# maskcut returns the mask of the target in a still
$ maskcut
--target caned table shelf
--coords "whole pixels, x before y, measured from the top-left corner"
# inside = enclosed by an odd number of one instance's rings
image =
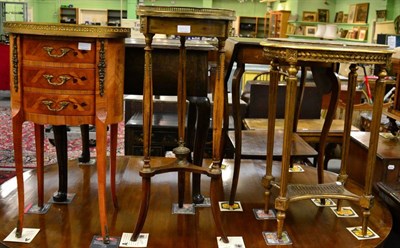
[[[277,211],[277,236],[281,237],[283,230],[285,215],[290,202],[302,199],[317,198],[327,198],[346,199],[358,202],[363,210],[362,234],[366,236],[369,216],[373,207],[372,180],[374,171],[378,140],[380,119],[382,112],[383,97],[385,85],[386,67],[390,62],[393,51],[385,45],[348,43],[322,40],[317,41],[309,40],[292,40],[275,38],[261,42],[266,56],[272,60],[271,67],[271,85],[278,85],[279,66],[288,66],[287,91],[285,101],[286,106],[285,113],[282,165],[279,194],[275,201],[275,207]],[[292,185],[289,181],[289,171],[291,151],[291,143],[294,132],[296,90],[297,86],[297,66],[310,66],[314,74],[325,75],[327,82],[335,79],[333,65],[337,63],[351,63],[350,72],[348,76],[348,92],[343,137],[342,162],[338,179],[337,185],[327,185],[323,183],[323,170],[321,161],[318,161],[318,184],[312,186]],[[364,191],[361,195],[349,194],[345,188],[347,176],[346,171],[350,137],[352,116],[357,77],[356,71],[358,63],[363,64],[375,64],[381,67],[379,78],[376,82],[370,140],[369,142],[368,161],[366,167],[366,177]],[[265,176],[266,195],[269,196],[270,184],[277,185],[273,182],[274,178],[271,173],[272,161],[267,159],[267,172]],[[326,140],[332,120],[324,122],[321,138]],[[268,114],[268,129],[273,131],[275,124],[275,119],[273,114]],[[268,146],[274,142],[274,135],[268,135]],[[276,97],[271,89],[269,99],[273,102]],[[335,108],[330,105],[327,116]]]

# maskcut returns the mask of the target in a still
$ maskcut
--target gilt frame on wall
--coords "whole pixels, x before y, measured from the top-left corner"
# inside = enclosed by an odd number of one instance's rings
[[[317,20],[317,12],[313,11],[303,11],[303,14],[302,21],[316,22]]]
[[[327,9],[318,9],[318,13],[317,20],[319,22],[329,22],[329,10]]]
[[[362,3],[360,4],[356,4],[354,20],[353,23],[367,23],[368,18],[369,4],[370,3]]]
[[[355,18],[356,6],[355,4],[351,5],[350,4],[349,9],[347,23],[353,23]]]

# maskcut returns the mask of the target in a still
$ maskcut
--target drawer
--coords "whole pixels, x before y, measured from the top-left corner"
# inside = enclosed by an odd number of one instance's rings
[[[24,39],[22,47],[23,60],[28,60],[44,62],[74,63],[95,63],[96,55],[96,43],[92,40],[82,39],[76,38],[76,41],[66,40],[55,37],[49,37],[49,39],[40,39],[33,37],[30,36],[22,38]]]
[[[94,106],[94,95],[67,95],[47,94],[30,92],[24,94],[23,103],[25,111],[31,113],[44,114],[48,115],[83,116],[94,115],[95,111]]]
[[[382,161],[382,163],[377,163],[377,165],[382,165],[383,174],[382,177],[381,181],[388,184],[392,184],[400,182],[400,159],[390,159]],[[379,171],[379,169],[375,169],[378,171]]]
[[[68,90],[95,90],[95,69],[71,69],[67,68],[35,67],[29,67],[25,66],[22,71],[22,80],[24,86],[47,89]]]

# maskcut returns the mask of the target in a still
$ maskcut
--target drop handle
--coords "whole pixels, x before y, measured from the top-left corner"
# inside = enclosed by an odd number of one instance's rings
[[[59,103],[59,107],[58,108],[54,108],[52,105],[54,104],[54,102],[50,100],[43,100],[42,102],[48,109],[49,110],[54,112],[58,112],[62,110],[68,106],[70,102],[64,101],[63,101]]]
[[[69,48],[60,48],[60,53],[58,54],[54,54],[52,53],[54,49],[53,47],[43,47],[43,48],[47,53],[50,57],[56,58],[60,58],[66,55],[71,49]]]
[[[57,82],[52,82],[52,80],[54,77],[53,75],[45,74],[42,76],[47,80],[48,84],[55,86],[60,86],[64,84],[69,80],[71,79],[71,77],[64,75],[58,76],[58,82],[56,81]]]

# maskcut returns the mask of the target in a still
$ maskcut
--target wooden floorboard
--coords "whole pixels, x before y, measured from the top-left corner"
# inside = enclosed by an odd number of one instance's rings
[[[17,219],[17,205],[16,180],[12,179],[0,186],[0,243],[5,247],[52,247],[88,247],[94,235],[100,235],[97,196],[97,175],[95,166],[79,166],[76,160],[70,160],[69,165],[69,192],[77,194],[70,205],[53,204],[47,214],[43,215],[26,214],[24,227],[40,228],[40,232],[30,245],[2,241],[15,227]],[[148,247],[172,247],[176,248],[197,247],[217,247],[216,233],[210,208],[196,208],[196,215],[171,215],[172,204],[177,201],[177,173],[168,173],[155,176],[152,180],[152,190],[149,213],[142,232],[150,234]],[[317,208],[310,200],[291,203],[287,212],[284,229],[288,232],[293,241],[293,247],[375,247],[381,245],[389,233],[392,225],[392,219],[389,211],[376,199],[369,225],[381,238],[359,242],[345,228],[361,225],[361,218],[337,219],[329,208]],[[237,194],[237,198],[244,208],[244,212],[221,212],[223,225],[228,236],[243,236],[246,247],[267,247],[262,235],[262,231],[276,231],[276,220],[256,220],[253,213],[253,208],[263,208],[263,197],[264,189],[260,181],[265,172],[265,161],[243,160]],[[135,226],[140,204],[141,180],[138,171],[142,163],[140,157],[118,157],[117,170],[117,193],[119,201],[119,209],[114,209],[111,201],[108,201],[108,223],[111,236],[121,236],[123,232],[132,232]],[[58,187],[58,175],[57,164],[45,167],[45,199],[49,199]],[[25,173],[25,205],[37,202],[35,170]],[[233,160],[228,160],[223,162],[228,166],[223,172],[223,185],[225,198],[229,196],[230,183],[233,167]],[[310,182],[317,180],[314,168],[306,167],[306,173],[291,174],[291,181],[302,180]],[[202,176],[202,192],[208,197],[210,179]],[[344,206],[350,205],[361,217],[361,209],[355,204],[344,200]],[[334,174],[326,172],[326,180],[332,180],[336,178]],[[349,184],[349,189],[354,192],[360,192],[359,188]],[[155,167],[163,161],[154,158],[152,162]],[[279,166],[274,166],[274,175],[279,176]],[[110,188],[107,187],[108,199],[110,199]],[[189,191],[185,202],[190,202]]]

